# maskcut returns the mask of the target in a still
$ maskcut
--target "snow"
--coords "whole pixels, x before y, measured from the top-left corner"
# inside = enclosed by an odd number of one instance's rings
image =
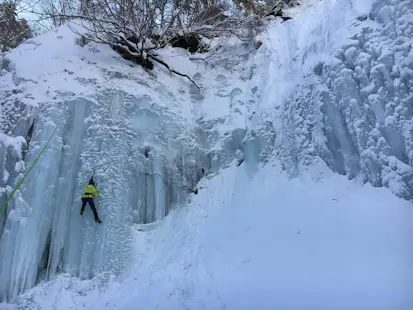
[[[0,62],[0,139],[0,200],[4,200],[43,147],[58,123],[58,129],[48,148],[0,217],[0,299],[12,302],[0,306],[23,309],[116,308],[135,309],[137,304],[147,309],[224,309],[263,308],[301,309],[307,306],[317,309],[393,309],[408,310],[412,309],[412,249],[413,149],[412,70],[413,3],[408,0],[353,1],[349,0],[308,1],[286,13],[294,18],[285,22],[275,18],[258,38],[263,44],[256,50],[254,41],[243,43],[234,38],[226,40],[222,49],[207,60],[199,60],[204,54],[191,55],[183,49],[165,48],[158,53],[171,67],[189,75],[201,88],[157,65],[151,73],[126,61],[108,47],[92,43],[80,47],[77,37],[67,25],[33,39],[2,55]],[[102,225],[95,225],[89,207],[82,218],[79,213],[82,190],[93,171],[100,195],[96,201]]]
[[[12,147],[14,151],[19,158],[21,158],[22,149],[25,144],[26,144],[26,140],[23,137],[19,136],[15,137],[11,137],[0,132],[0,141],[1,145],[5,148]]]
[[[134,226],[134,262],[123,276],[102,287],[96,287],[100,280],[80,281],[63,276],[33,289],[19,300],[20,305],[42,309],[70,309],[80,307],[91,309],[135,309],[137,305],[145,309],[271,309],[275,308],[290,309],[411,309],[413,298],[411,294],[413,246],[410,236],[413,232],[413,210],[410,203],[394,196],[388,189],[371,187],[332,173],[323,165],[304,170],[299,178],[290,180],[277,161],[272,161],[250,179],[244,166],[233,165],[210,180],[202,179],[199,194],[192,197],[192,202],[173,211],[161,222]]]

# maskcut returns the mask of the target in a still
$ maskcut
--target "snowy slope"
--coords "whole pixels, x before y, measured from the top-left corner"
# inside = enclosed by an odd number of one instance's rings
[[[49,148],[0,219],[0,298],[12,297],[45,280],[56,280],[44,283],[14,301],[26,308],[52,308],[88,306],[100,309],[115,303],[129,309],[141,304],[153,309],[156,303],[162,308],[241,308],[281,306],[300,309],[300,302],[319,308],[340,307],[409,310],[412,305],[408,292],[412,243],[405,237],[411,234],[411,205],[390,195],[388,190],[356,187],[366,182],[388,187],[400,197],[411,200],[412,176],[412,103],[411,98],[412,2],[407,0],[358,2],[348,0],[308,1],[305,7],[289,12],[295,18],[284,23],[276,19],[259,39],[264,43],[256,52],[251,44],[228,41],[221,54],[208,63],[189,61],[186,51],[168,49],[161,52],[173,67],[185,71],[202,87],[201,91],[188,81],[157,69],[151,74],[123,60],[107,47],[91,44],[81,47],[75,43],[76,37],[66,26],[37,38],[2,56],[0,82],[2,144],[0,153],[2,200],[48,140],[57,123],[59,128]],[[79,200],[84,184],[94,169],[101,196],[97,202],[104,225],[98,227],[93,223],[89,208],[85,217],[79,217]],[[322,167],[315,181],[286,180],[292,177],[305,178],[315,167]],[[328,173],[324,163],[334,171],[356,179],[351,182]],[[309,230],[311,236],[305,237],[302,228],[279,221],[285,218]],[[239,167],[223,171],[235,158],[245,162]],[[136,224],[155,222],[140,229],[154,231],[135,233]],[[199,197],[191,194],[196,186],[200,189]],[[243,241],[237,238],[250,228]],[[369,280],[377,285],[366,288]],[[301,290],[300,298],[291,297]],[[162,220],[176,206],[176,211]],[[109,281],[115,275],[118,282]]]
[[[413,245],[411,237],[413,230],[413,210],[407,201],[397,198],[387,189],[363,186],[332,173],[324,166],[315,167],[291,181],[278,162],[262,167],[251,181],[245,168],[234,165],[210,180],[203,180],[200,185],[202,189],[190,204],[174,211],[160,223],[135,227],[135,262],[123,277],[100,288],[99,281],[83,282],[63,277],[34,289],[20,299],[20,305],[28,308],[51,309],[228,309],[346,309],[409,310],[413,305],[411,290],[413,283]]]

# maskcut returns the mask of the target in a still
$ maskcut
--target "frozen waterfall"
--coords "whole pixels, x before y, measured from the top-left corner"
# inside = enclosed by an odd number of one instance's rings
[[[57,126],[57,130],[50,144],[28,177],[7,207],[2,219],[2,235],[0,243],[0,299],[7,299],[32,287],[39,281],[52,278],[59,273],[68,273],[83,279],[120,273],[130,262],[131,228],[133,223],[150,223],[163,218],[174,205],[184,202],[188,194],[197,192],[196,186],[199,180],[231,162],[237,156],[248,161],[249,148],[260,148],[269,150],[272,144],[261,138],[260,146],[255,145],[256,137],[248,137],[246,129],[235,129],[222,139],[213,127],[222,121],[208,120],[198,120],[193,128],[184,126],[185,121],[156,104],[148,95],[138,97],[113,89],[106,89],[97,94],[95,98],[77,97],[54,104],[42,104],[38,110],[28,109],[28,115],[22,114],[18,122],[11,119],[6,130],[13,136],[20,134],[21,151],[14,145],[6,146],[3,142],[1,162],[4,174],[10,172],[6,184],[15,184],[25,170],[24,166],[32,163]],[[85,214],[80,217],[81,194],[92,172],[100,195],[95,200],[102,225],[95,225],[91,209],[87,206]],[[269,132],[265,136],[271,141],[273,132],[270,125]],[[7,195],[12,190],[8,186]]]
[[[51,143],[21,188],[7,207],[7,219],[2,218],[3,232],[0,245],[0,293],[1,299],[16,295],[33,286],[39,280],[52,277],[60,272],[68,272],[81,278],[89,278],[105,272],[118,273],[125,267],[130,257],[131,223],[149,223],[163,218],[174,204],[181,202],[196,188],[196,184],[203,175],[232,160],[233,156],[222,154],[222,160],[213,152],[208,152],[199,145],[188,143],[190,136],[182,138],[178,137],[185,129],[174,119],[159,108],[146,96],[137,98],[118,91],[109,90],[99,94],[95,101],[81,97],[53,106],[44,105],[37,113],[34,125],[34,131],[23,163],[32,163],[58,123],[58,129]],[[94,170],[99,194],[96,203],[103,225],[95,225],[89,206],[82,218],[79,214],[82,190]],[[10,149],[2,147],[3,171],[14,171],[12,149],[6,155],[4,151]],[[245,131],[233,145],[232,155],[240,147]],[[16,126],[14,132],[25,131],[32,120],[28,118],[24,128]],[[23,164],[16,159],[14,164]]]
[[[291,176],[297,176],[299,168],[321,159],[335,172],[347,175],[351,178],[357,177],[376,186],[387,186],[398,196],[409,200],[413,199],[413,27],[413,2],[408,0],[376,0],[370,9],[369,2],[342,0],[319,4],[317,11],[320,21],[307,25],[297,32],[297,24],[287,23],[278,29],[277,40],[266,40],[262,46],[269,46],[262,65],[269,62],[268,71],[264,72],[262,107],[267,113],[266,119],[273,121],[278,135],[276,146],[278,156]]]
[[[339,0],[320,3],[313,23],[303,25],[293,19],[284,23],[274,22],[268,35],[262,35],[262,46],[256,51],[239,46],[239,59],[233,57],[234,47],[228,46],[230,53],[206,69],[185,59],[185,65],[204,91],[158,72],[157,78],[135,68],[126,74],[129,66],[103,48],[73,46],[73,34],[64,28],[51,33],[42,48],[41,38],[24,44],[0,62],[1,137],[0,154],[0,170],[1,203],[5,199],[40,151],[58,124],[57,132],[46,151],[0,217],[0,300],[8,299],[59,273],[68,273],[82,279],[120,273],[131,259],[132,225],[136,223],[151,223],[163,218],[175,206],[185,202],[189,195],[195,192],[200,178],[218,173],[220,169],[237,159],[237,165],[246,165],[251,174],[271,156],[276,156],[291,177],[297,176],[302,168],[321,160],[337,173],[359,178],[376,186],[387,186],[396,194],[406,199],[413,199],[413,23],[413,2],[409,0],[377,0],[372,9],[357,6],[356,1]],[[99,194],[96,203],[103,225],[95,225],[89,206],[83,216],[79,215],[81,193],[93,171]],[[40,62],[27,70],[45,72],[34,78],[22,66],[14,68],[25,54],[37,50],[56,52],[47,56],[47,64]],[[116,85],[97,85],[98,76],[109,84],[113,78],[121,82]],[[95,87],[91,96],[82,95],[83,90]],[[82,91],[70,93],[75,81]],[[238,66],[232,72],[225,66]],[[56,60],[55,54],[64,55]]]

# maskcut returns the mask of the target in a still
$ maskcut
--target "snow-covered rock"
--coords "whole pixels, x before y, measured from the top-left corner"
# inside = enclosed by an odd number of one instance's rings
[[[276,61],[268,60],[272,65],[270,69],[276,75],[288,64],[294,64],[286,71],[298,87],[292,87],[292,94],[271,117],[279,119],[281,130],[288,134],[282,135],[278,148],[286,164],[295,174],[300,164],[314,163],[314,158],[319,156],[336,172],[347,175],[351,178],[358,176],[375,186],[385,186],[391,188],[396,195],[411,200],[413,196],[413,80],[411,76],[413,65],[413,3],[409,1],[393,1],[379,0],[369,10],[357,8],[353,1],[338,1],[328,14],[319,14],[320,22],[308,27],[313,30],[300,36],[291,36],[286,44],[290,47],[291,54],[296,56],[291,63],[287,61],[281,64],[281,68],[276,68]],[[278,60],[280,52],[277,48],[278,41],[274,43],[272,59]],[[287,36],[297,26],[291,23],[284,27]],[[311,42],[303,51],[300,40],[307,41],[306,34]],[[348,36],[340,42],[336,36]],[[303,67],[314,70],[301,72]],[[281,79],[276,76],[273,85]]]

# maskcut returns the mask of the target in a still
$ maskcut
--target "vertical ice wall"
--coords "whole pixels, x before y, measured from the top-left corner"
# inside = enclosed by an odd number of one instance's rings
[[[172,122],[162,115],[162,111],[156,111],[147,97],[137,98],[115,91],[108,91],[99,95],[96,102],[81,98],[53,106],[44,105],[37,118],[34,133],[25,162],[32,163],[58,123],[58,129],[50,145],[8,207],[7,220],[3,216],[4,229],[0,242],[0,294],[2,299],[17,294],[34,285],[39,278],[51,277],[60,271],[66,271],[85,279],[106,271],[115,273],[123,269],[129,257],[131,237],[130,227],[133,222],[150,222],[164,217],[173,204],[186,197],[189,190],[182,190],[187,185],[179,176],[179,169],[173,166],[174,146],[164,145],[166,138],[172,138],[179,132],[178,125],[169,126],[168,131],[164,131],[164,122]],[[83,217],[79,215],[81,193],[93,171],[99,192],[96,202],[103,224],[95,225],[91,211],[88,207]],[[4,165],[13,160],[11,154],[0,154]],[[162,148],[168,148],[172,155],[169,159],[164,156]],[[190,169],[182,162],[186,175]],[[12,152],[2,146],[1,152]],[[145,126],[134,126],[135,122]]]
[[[375,186],[386,186],[399,196],[408,199],[413,199],[413,23],[413,2],[409,0],[384,0],[372,1],[373,7],[368,10],[368,3],[345,0],[341,0],[324,5],[317,9],[317,18],[311,15],[289,21],[277,27],[277,40],[272,41],[268,72],[264,74],[267,88],[263,92],[262,102],[273,108],[269,114],[275,125],[279,137],[276,148],[284,166],[292,175],[296,175],[300,164],[310,164],[321,157],[334,171],[353,177],[360,176]]]
[[[36,113],[35,126],[31,128],[33,118],[25,118],[26,127],[14,126],[9,134],[16,130],[31,132],[29,148],[24,160],[26,167],[33,162],[57,125],[58,129],[46,151],[8,206],[7,217],[1,217],[4,228],[0,240],[0,299],[6,299],[20,293],[33,286],[41,279],[49,279],[60,272],[68,272],[81,278],[90,278],[98,274],[119,273],[129,261],[132,223],[148,223],[163,218],[175,204],[183,201],[189,193],[196,192],[196,185],[202,177],[217,170],[233,160],[236,152],[245,151],[245,146],[256,138],[246,138],[246,130],[235,130],[220,144],[221,148],[210,149],[221,137],[213,132],[215,121],[201,122],[182,136],[184,122],[177,116],[166,112],[147,96],[137,97],[115,90],[108,89],[98,94],[95,99],[79,98],[57,104],[44,104]],[[103,225],[95,225],[90,207],[80,217],[81,194],[93,171],[99,194],[95,201]],[[15,165],[18,159],[11,149],[2,147],[0,153],[3,166]],[[6,171],[15,171],[13,166]]]
[[[3,102],[0,107],[0,201],[4,201],[12,189],[8,184],[14,184],[19,173],[24,170],[24,159],[33,134],[34,122],[34,110],[28,107],[14,101],[12,105],[5,105]],[[1,236],[7,215],[10,210],[7,206],[0,214],[0,236]],[[7,62],[0,62],[0,68],[6,67]]]
[[[375,186],[388,186],[399,196],[408,199],[413,199],[413,50],[413,1],[376,1],[370,14],[360,16],[353,26],[354,28],[347,44],[335,52],[336,63],[323,65],[320,74],[327,89],[318,91],[315,97],[322,102],[321,108],[324,113],[324,128],[327,140],[325,145],[327,149],[323,156],[328,160],[333,152],[344,157],[343,169],[351,176],[361,173]],[[332,118],[336,118],[337,122],[331,123]],[[332,124],[341,128],[334,128]],[[333,143],[339,143],[335,147]]]
[[[59,164],[61,153],[61,139],[56,139],[49,149],[39,161],[39,165],[33,173],[35,177],[25,184],[22,193],[16,193],[16,197],[11,203],[0,244],[0,264],[1,276],[0,291],[18,292],[35,280],[42,252],[44,250],[53,216],[56,197],[54,195],[56,184],[48,181],[57,179],[59,170]],[[47,141],[54,128],[53,119],[57,118],[58,111],[51,111],[50,116],[41,120],[34,140],[41,141]],[[36,154],[42,146],[34,141],[26,158],[29,162],[33,162]]]

